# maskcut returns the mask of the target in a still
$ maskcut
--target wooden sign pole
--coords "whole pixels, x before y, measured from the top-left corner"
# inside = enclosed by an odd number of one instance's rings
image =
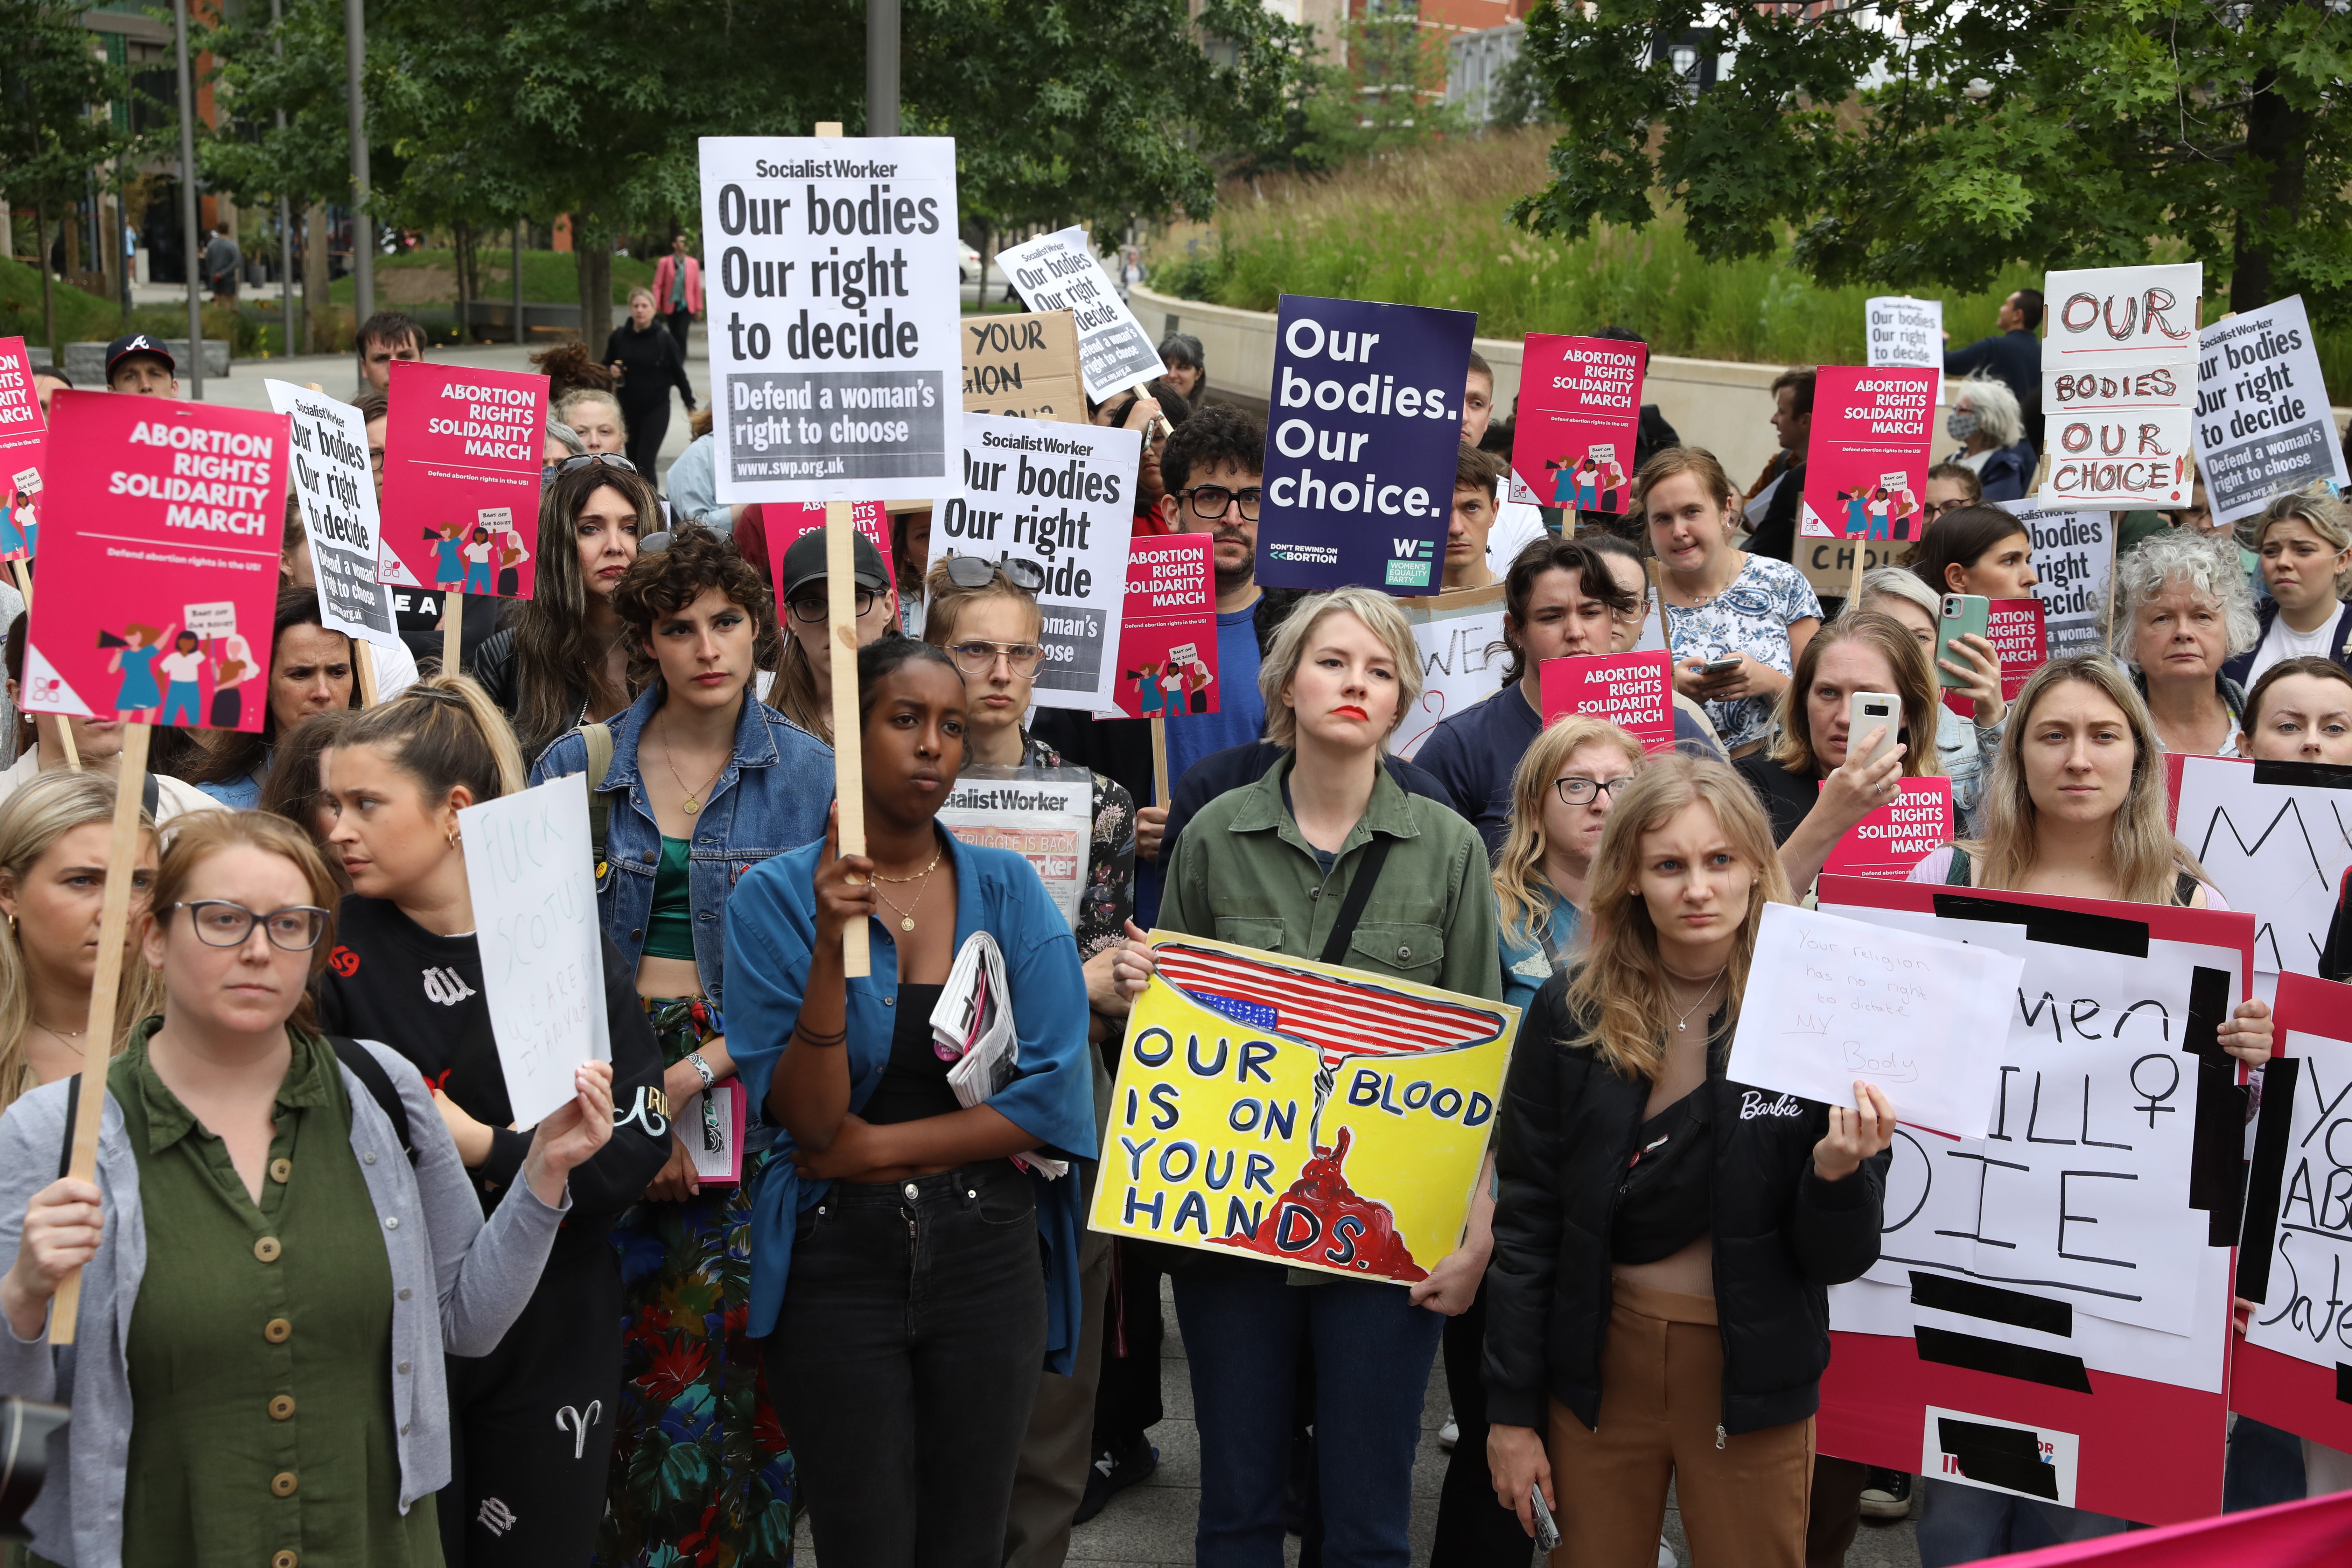
[[[360,704],[362,708],[374,706],[377,700],[377,687],[371,646],[366,640],[354,637],[350,638],[353,652],[353,668]]]
[[[859,745],[856,670],[857,642],[854,598],[856,594],[853,503],[846,501],[827,501],[825,525],[833,731],[838,816],[838,846],[841,855],[864,855],[866,848],[863,816],[862,755]],[[866,977],[871,971],[867,925],[860,921],[844,929],[844,970],[846,977]],[[842,122],[824,121],[816,123],[814,133],[820,138],[841,138]]]
[[[59,742],[70,771],[77,773],[82,771],[78,747],[67,715],[55,715]],[[29,616],[34,595],[33,584],[26,560],[20,558],[12,563],[14,575]]]
[[[1861,539],[1853,540],[1853,553],[1851,569],[1848,596],[1849,605],[1860,599],[1868,554],[1865,542]]]
[[[93,1181],[106,1084],[114,1042],[114,1027],[151,731],[147,723],[132,722],[124,726],[102,902],[98,962],[94,969],[68,1175],[78,1180]],[[74,1343],[81,1272],[78,1269],[62,1279],[51,1307],[49,1341],[54,1346]]]
[[[1165,810],[1171,806],[1171,795],[1164,714],[1154,714],[1150,717],[1154,790],[1154,805]]]
[[[462,646],[465,595],[461,591],[445,591],[443,626],[442,674],[446,676],[462,674]]]

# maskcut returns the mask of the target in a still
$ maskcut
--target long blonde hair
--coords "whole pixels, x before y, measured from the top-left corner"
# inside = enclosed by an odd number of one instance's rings
[[[1767,821],[1746,781],[1727,763],[1663,753],[1647,761],[1622,798],[1614,802],[1596,856],[1590,888],[1585,960],[1574,970],[1567,995],[1572,1012],[1591,1021],[1596,1056],[1622,1078],[1655,1079],[1664,1066],[1665,1037],[1675,1021],[1672,993],[1659,956],[1656,927],[1637,889],[1643,836],[1663,827],[1682,809],[1696,803],[1708,805],[1735,853],[1756,872],[1727,973],[1728,1020],[1736,1023],[1764,904],[1793,901]]]
[[[0,872],[19,898],[36,863],[67,834],[82,826],[111,824],[116,795],[113,781],[93,772],[39,773],[0,803]],[[11,920],[0,946],[0,1111],[40,1083],[26,1050],[25,1037],[33,1022],[30,977],[15,921]],[[120,1054],[131,1027],[160,1006],[160,984],[131,940],[125,942],[110,1054]],[[143,810],[140,818],[142,830],[152,835],[155,825]]]
[[[1833,647],[1852,641],[1876,651],[1886,658],[1902,710],[1901,738],[1907,746],[1899,770],[1903,777],[1918,777],[1938,771],[1941,763],[1936,743],[1937,696],[1926,649],[1901,622],[1881,613],[1849,609],[1817,631],[1795,661],[1794,671],[1776,703],[1778,732],[1767,750],[1769,759],[1792,773],[1808,778],[1822,769],[1811,735],[1808,698],[1823,656]],[[1857,746],[1863,738],[1857,732],[1851,739]]]
[[[1978,887],[2013,890],[2031,874],[2038,852],[2038,809],[2032,798],[2022,760],[2037,706],[2058,687],[2069,681],[2092,686],[2123,712],[2136,751],[2127,796],[2111,821],[2111,849],[2119,899],[2132,902],[2171,904],[2180,872],[2207,880],[2196,858],[2172,835],[2168,825],[2163,759],[2145,702],[2128,677],[2103,653],[2084,653],[2051,660],[2035,672],[2013,701],[2007,734],[1979,805],[1979,837],[1961,844],[1974,864]]]
[[[1644,759],[1642,745],[1633,735],[1615,724],[1591,716],[1574,716],[1559,721],[1542,731],[1522,757],[1513,775],[1511,816],[1507,837],[1496,858],[1494,879],[1503,933],[1520,941],[1532,941],[1538,921],[1546,921],[1559,896],[1544,879],[1542,868],[1549,847],[1543,822],[1547,796],[1559,771],[1577,750],[1589,743],[1615,745],[1636,769]]]

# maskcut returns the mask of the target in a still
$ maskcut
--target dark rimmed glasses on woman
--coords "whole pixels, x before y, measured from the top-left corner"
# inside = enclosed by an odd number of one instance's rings
[[[1589,805],[1605,791],[1612,795],[1633,782],[1633,775],[1628,774],[1604,781],[1574,775],[1555,779],[1555,786],[1563,803],[1570,805]]]
[[[215,948],[236,948],[246,944],[257,924],[262,925],[269,943],[282,951],[296,952],[312,951],[325,932],[329,911],[314,906],[289,906],[261,914],[228,900],[180,901],[165,908],[163,914],[184,909],[190,912],[192,928],[201,942]]]

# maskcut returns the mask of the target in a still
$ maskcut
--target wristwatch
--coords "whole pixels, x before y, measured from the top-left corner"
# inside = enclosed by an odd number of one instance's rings
[[[724,1139],[713,1092],[718,1077],[698,1050],[688,1054],[682,1059],[695,1069],[702,1080],[704,1103],[702,1109],[704,1148],[707,1152],[717,1153],[723,1150]]]

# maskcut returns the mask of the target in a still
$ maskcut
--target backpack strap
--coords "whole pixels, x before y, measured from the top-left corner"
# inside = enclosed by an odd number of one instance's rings
[[[328,1040],[339,1061],[359,1079],[390,1121],[403,1152],[413,1168],[417,1163],[418,1153],[413,1141],[406,1107],[383,1064],[371,1052],[352,1038],[330,1035]]]
[[[614,748],[611,729],[608,723],[597,722],[577,726],[586,746],[590,822],[592,840],[592,864],[600,879],[604,868],[613,793],[600,787],[611,766]]]
[[[2173,901],[2177,907],[2190,908],[2200,885],[2198,879],[2185,869],[2177,873],[2175,898]]]
[[[1365,908],[1383,864],[1394,844],[1394,838],[1381,834],[1374,834],[1349,883],[1339,911],[1319,959],[1326,964],[1343,964],[1348,944]]]

